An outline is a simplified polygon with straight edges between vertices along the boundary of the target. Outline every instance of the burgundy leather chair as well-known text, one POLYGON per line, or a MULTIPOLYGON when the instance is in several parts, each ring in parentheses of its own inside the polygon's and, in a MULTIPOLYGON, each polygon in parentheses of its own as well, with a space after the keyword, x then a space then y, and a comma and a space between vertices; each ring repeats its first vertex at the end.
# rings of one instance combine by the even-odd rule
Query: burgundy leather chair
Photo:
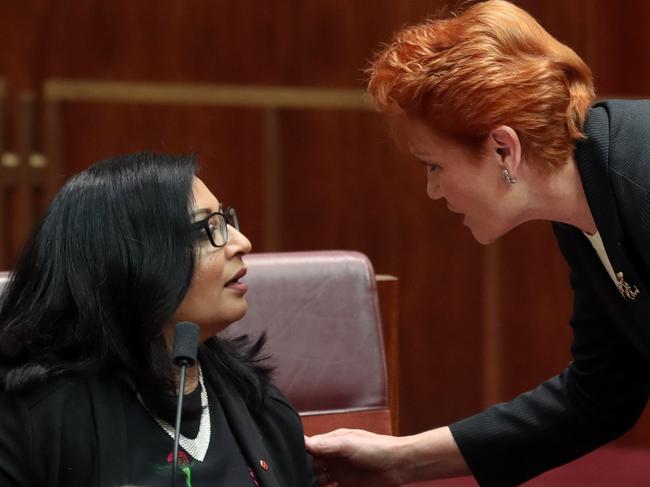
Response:
POLYGON ((346 251, 307 252, 252 254, 244 258, 248 271, 244 280, 248 285, 248 312, 244 318, 227 329, 224 335, 245 334, 256 336, 265 331, 268 337, 266 349, 271 356, 270 363, 276 366, 275 383, 288 397, 301 414, 306 433, 314 434, 342 427, 362 428, 381 433, 392 433, 386 362, 375 274, 369 260, 361 253, 346 251))

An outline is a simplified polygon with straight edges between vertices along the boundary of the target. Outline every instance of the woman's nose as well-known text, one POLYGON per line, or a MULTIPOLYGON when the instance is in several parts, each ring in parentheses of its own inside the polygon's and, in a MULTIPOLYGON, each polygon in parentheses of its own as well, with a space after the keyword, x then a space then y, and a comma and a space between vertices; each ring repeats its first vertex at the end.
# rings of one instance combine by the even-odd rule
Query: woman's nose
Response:
POLYGON ((243 254, 247 254, 251 252, 252 248, 252 244, 244 234, 235 228, 229 225, 228 229, 228 233, 229 237, 226 249, 231 255, 243 254))
POLYGON ((435 200, 442 198, 443 194, 442 189, 439 183, 436 179, 429 177, 427 181, 427 195, 430 199, 435 200))

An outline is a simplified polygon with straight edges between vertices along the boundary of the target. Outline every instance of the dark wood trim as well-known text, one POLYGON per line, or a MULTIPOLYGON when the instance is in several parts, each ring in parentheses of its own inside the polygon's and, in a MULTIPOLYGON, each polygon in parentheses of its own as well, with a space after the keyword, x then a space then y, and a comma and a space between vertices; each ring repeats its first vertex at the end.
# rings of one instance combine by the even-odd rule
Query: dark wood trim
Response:
POLYGON ((400 416, 399 401, 399 307, 399 282, 396 277, 388 275, 377 275, 376 278, 383 332, 383 337, 387 368, 388 390, 388 403, 391 415, 391 427, 393 434, 399 434, 399 420, 400 416))
POLYGON ((305 434, 309 436, 325 433, 340 428, 362 429, 374 432, 380 434, 395 434, 391 430, 390 425, 391 411, 382 408, 371 410, 317 414, 302 414, 301 417, 305 434))

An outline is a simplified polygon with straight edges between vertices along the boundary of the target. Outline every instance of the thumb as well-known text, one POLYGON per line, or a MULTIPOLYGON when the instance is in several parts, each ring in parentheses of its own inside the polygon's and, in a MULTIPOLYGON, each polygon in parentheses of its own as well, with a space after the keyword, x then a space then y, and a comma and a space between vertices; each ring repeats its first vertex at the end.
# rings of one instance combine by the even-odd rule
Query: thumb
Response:
POLYGON ((316 456, 333 457, 339 457, 343 456, 344 442, 341 438, 333 435, 317 435, 312 437, 305 436, 305 444, 308 452, 316 456))

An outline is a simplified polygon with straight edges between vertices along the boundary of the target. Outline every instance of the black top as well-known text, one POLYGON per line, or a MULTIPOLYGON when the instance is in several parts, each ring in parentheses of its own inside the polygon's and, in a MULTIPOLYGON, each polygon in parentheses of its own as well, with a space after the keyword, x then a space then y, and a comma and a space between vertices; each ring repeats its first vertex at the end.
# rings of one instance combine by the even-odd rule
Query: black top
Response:
MULTIPOLYGON (((137 401, 132 389, 126 382, 111 377, 95 376, 89 379, 59 378, 19 394, 0 393, 0 487, 108 487, 136 484, 156 474, 149 467, 166 462, 166 455, 171 451, 172 441, 137 401)), ((299 417, 283 395, 271 385, 263 406, 258 410, 251 410, 231 383, 217 373, 204 367, 204 378, 209 394, 214 433, 208 453, 210 461, 201 468, 192 463, 192 487, 215 486, 256 486, 255 481, 262 487, 316 487, 318 483, 312 467, 311 459, 305 450, 303 433, 299 417), (249 466, 256 480, 247 474, 249 466), (209 469, 211 479, 205 481, 209 469)), ((170 485, 167 468, 161 485, 170 485)))
MULTIPOLYGON (((220 479, 221 484, 227 486, 255 486, 248 466, 226 419, 218 397, 211 387, 207 387, 211 432, 209 445, 205 458, 201 461, 196 460, 179 445, 179 466, 182 470, 177 479, 177 486, 192 487, 211 484, 211 479, 220 479)), ((136 398, 135 394, 125 402, 125 410, 127 421, 127 434, 133 438, 133 450, 129 452, 130 476, 134 485, 159 486, 170 486, 171 466, 173 458, 173 440, 136 398)), ((193 416, 182 420, 181 433, 188 438, 196 438, 199 432, 201 416, 193 416)), ((183 397, 184 409, 200 409, 202 389, 200 385, 192 392, 183 397)))
POLYGON ((562 373, 509 402, 493 406, 484 412, 450 425, 452 434, 478 482, 483 486, 504 486, 517 485, 544 471, 572 460, 616 438, 635 424, 647 403, 650 381, 650 101, 614 100, 596 104, 589 112, 584 129, 587 139, 576 144, 575 157, 590 208, 615 274, 622 273, 624 280, 640 292, 634 300, 619 293, 590 243, 578 228, 559 223, 552 224, 561 249, 571 269, 571 282, 574 293, 574 307, 570 323, 573 330, 572 361, 562 373))

